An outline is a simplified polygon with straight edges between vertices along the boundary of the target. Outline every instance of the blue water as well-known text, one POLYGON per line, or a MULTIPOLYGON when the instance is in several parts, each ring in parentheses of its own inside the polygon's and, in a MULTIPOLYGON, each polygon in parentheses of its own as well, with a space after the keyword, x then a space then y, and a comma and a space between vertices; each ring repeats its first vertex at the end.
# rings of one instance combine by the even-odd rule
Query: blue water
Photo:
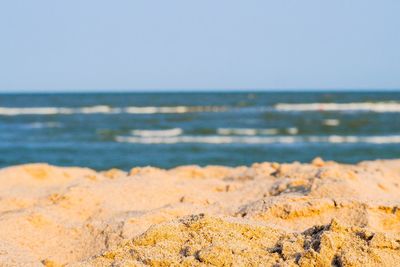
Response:
POLYGON ((51 164, 67 166, 86 166, 100 170, 114 167, 126 169, 136 166, 152 165, 166 168, 186 164, 220 164, 233 166, 265 161, 287 162, 296 161, 307 162, 319 155, 325 159, 351 163, 371 159, 400 157, 400 92, 336 93, 150 93, 78 94, 0 94, 0 167, 31 162, 47 162, 51 164))

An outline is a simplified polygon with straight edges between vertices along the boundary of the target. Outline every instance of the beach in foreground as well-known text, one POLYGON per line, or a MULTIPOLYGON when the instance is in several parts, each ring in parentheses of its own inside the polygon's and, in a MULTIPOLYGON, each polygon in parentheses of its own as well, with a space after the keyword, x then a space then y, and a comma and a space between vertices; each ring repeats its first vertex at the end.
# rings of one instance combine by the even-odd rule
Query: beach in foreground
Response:
POLYGON ((150 167, 134 168, 127 172, 115 169, 99 172, 84 168, 62 168, 39 163, 0 169, 0 266, 124 266, 166 266, 175 265, 198 266, 246 266, 250 265, 309 266, 395 266, 400 260, 400 160, 365 161, 354 165, 346 165, 317 158, 308 164, 256 163, 248 167, 196 166, 184 166, 166 170, 150 167))

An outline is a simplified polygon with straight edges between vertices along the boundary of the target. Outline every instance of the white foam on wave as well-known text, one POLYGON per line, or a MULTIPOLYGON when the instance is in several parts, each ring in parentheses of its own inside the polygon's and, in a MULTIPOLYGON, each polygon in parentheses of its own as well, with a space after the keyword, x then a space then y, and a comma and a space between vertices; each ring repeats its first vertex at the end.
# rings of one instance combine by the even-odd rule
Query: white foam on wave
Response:
POLYGON ((0 107, 0 115, 10 116, 23 115, 50 115, 57 114, 61 112, 65 112, 67 111, 59 108, 44 107, 32 108, 16 108, 0 107))
POLYGON ((390 102, 366 102, 340 103, 279 103, 275 105, 275 109, 281 111, 354 111, 377 112, 400 112, 400 103, 398 102, 388 101, 390 102))
POLYGON ((71 114, 117 114, 121 113, 136 114, 148 114, 167 113, 176 114, 183 113, 206 112, 222 112, 227 110, 229 108, 222 106, 182 106, 160 107, 149 106, 147 107, 138 107, 134 106, 128 107, 112 107, 105 105, 100 105, 96 106, 80 107, 75 108, 57 107, 0 107, 0 116, 36 115, 51 115, 62 114, 66 115, 71 114))
POLYGON ((111 113, 115 111, 114 109, 108 106, 93 106, 89 107, 74 108, 52 107, 25 107, 21 108, 5 107, 0 107, 0 115, 8 116, 29 115, 45 115, 68 114, 81 114, 104 113, 111 113))
MULTIPOLYGON (((242 143, 252 144, 267 143, 272 143, 276 141, 275 137, 271 139, 270 138, 256 137, 254 136, 250 137, 216 136, 185 136, 163 137, 143 137, 117 136, 116 139, 117 142, 124 142, 146 144, 165 144, 188 143, 196 143, 219 144, 242 143)), ((289 143, 293 142, 292 138, 286 138, 289 143)))
POLYGON ((62 124, 58 122, 36 122, 26 125, 30 128, 38 129, 45 128, 58 128, 62 127, 62 124))
POLYGON ((183 130, 179 128, 172 128, 174 129, 158 130, 135 130, 131 131, 132 135, 143 137, 168 137, 181 135, 183 132, 183 130))
POLYGON ((382 136, 345 136, 331 135, 333 136, 323 137, 324 138, 318 137, 311 137, 308 142, 317 142, 338 143, 360 143, 381 144, 395 144, 400 143, 400 135, 382 136))
POLYGON ((323 124, 327 126, 338 126, 340 124, 340 120, 336 119, 327 119, 323 121, 323 124))
POLYGON ((188 112, 189 108, 187 107, 182 106, 180 107, 131 107, 125 108, 125 112, 127 113, 136 114, 146 114, 165 113, 184 113, 188 112))
POLYGON ((281 130, 288 133, 288 134, 295 135, 299 132, 298 128, 294 127, 290 127, 285 129, 269 128, 264 129, 250 128, 218 128, 217 130, 217 134, 222 135, 229 135, 248 136, 269 135, 277 135, 279 134, 281 130))
POLYGON ((81 108, 71 109, 73 113, 93 114, 96 113, 103 113, 107 114, 108 113, 118 113, 118 109, 105 105, 98 105, 100 106, 83 107, 81 108))
POLYGON ((298 128, 294 127, 290 127, 286 129, 289 134, 294 135, 298 134, 299 131, 298 128))
POLYGON ((218 127, 217 132, 219 135, 246 135, 250 136, 261 135, 275 135, 279 133, 279 129, 273 128, 265 129, 245 128, 219 128, 218 127))
POLYGON ((326 136, 283 136, 265 137, 259 136, 224 136, 216 135, 214 136, 148 136, 144 137, 136 136, 118 136, 114 139, 118 142, 124 142, 142 144, 165 144, 188 143, 222 144, 279 144, 302 143, 359 143, 382 144, 395 144, 400 143, 400 135, 384 136, 340 136, 336 135, 326 136))
POLYGON ((222 112, 227 110, 227 107, 221 106, 182 106, 160 107, 154 107, 149 106, 151 107, 129 107, 122 110, 127 113, 138 114, 146 114, 167 113, 174 113, 176 114, 183 113, 208 112, 222 112))

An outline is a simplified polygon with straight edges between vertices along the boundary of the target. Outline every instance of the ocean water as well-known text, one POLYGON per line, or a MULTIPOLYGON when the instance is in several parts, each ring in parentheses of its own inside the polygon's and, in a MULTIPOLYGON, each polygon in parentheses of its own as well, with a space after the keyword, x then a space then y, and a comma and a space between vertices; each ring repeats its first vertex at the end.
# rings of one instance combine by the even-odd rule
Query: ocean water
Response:
POLYGON ((265 161, 288 162, 296 161, 307 162, 318 156, 328 160, 350 163, 373 159, 400 158, 400 92, 347 92, 255 93, 119 93, 83 94, 0 94, 0 167, 31 162, 43 162, 65 166, 84 166, 102 170, 114 167, 128 170, 133 167, 150 165, 168 168, 179 165, 194 164, 202 165, 217 164, 236 166, 265 161))

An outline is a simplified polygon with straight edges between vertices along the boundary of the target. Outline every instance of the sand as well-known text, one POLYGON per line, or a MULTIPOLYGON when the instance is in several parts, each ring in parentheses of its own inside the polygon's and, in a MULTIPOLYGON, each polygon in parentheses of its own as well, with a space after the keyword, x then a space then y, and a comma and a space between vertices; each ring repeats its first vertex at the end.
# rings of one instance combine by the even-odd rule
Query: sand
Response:
POLYGON ((10 167, 0 170, 0 266, 178 266, 400 266, 400 160, 380 160, 347 165, 324 161, 318 158, 309 164, 256 163, 249 167, 195 166, 184 166, 168 170, 149 167, 134 168, 128 173, 116 169, 100 172, 84 168, 67 168, 51 166, 46 164, 33 164, 10 167))

